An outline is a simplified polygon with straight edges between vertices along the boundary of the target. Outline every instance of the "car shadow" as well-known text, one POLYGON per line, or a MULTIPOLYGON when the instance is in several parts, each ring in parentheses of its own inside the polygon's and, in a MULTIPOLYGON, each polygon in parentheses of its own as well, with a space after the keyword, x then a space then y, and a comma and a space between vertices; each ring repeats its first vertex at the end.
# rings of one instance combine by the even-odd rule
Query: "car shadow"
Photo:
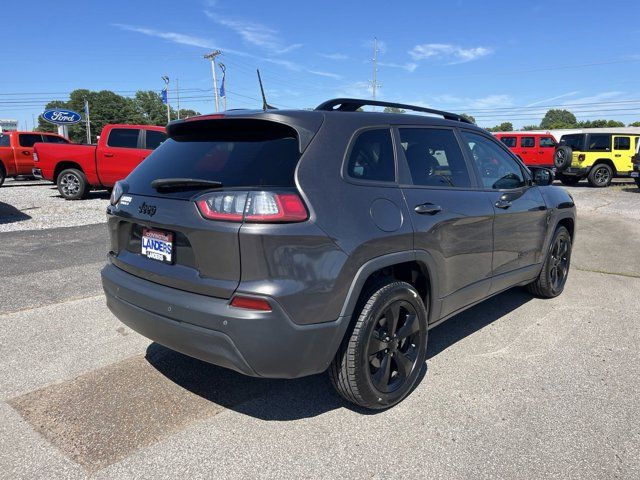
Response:
POLYGON ((32 218, 32 217, 19 210, 13 206, 4 202, 0 202, 0 224, 5 224, 18 222, 28 220, 32 218))
POLYGON ((627 192, 633 193, 640 194, 640 187, 635 186, 633 187, 628 188, 626 187, 621 189, 622 191, 627 192))
MULTIPOLYGON (((356 407, 342 399, 334 390, 326 373, 291 380, 271 379, 248 377, 230 370, 206 363, 171 350, 153 342, 146 350, 146 360, 169 380, 191 392, 214 403, 237 412, 266 421, 286 421, 313 417, 338 408, 346 408, 365 415, 374 414, 379 412, 356 407)), ((480 304, 452 318, 429 332, 428 358, 432 358, 454 344, 528 302, 533 297, 521 289, 513 289, 480 304)), ((426 363, 421 370, 420 381, 428 374, 426 363)))
MULTIPOLYGON (((86 196, 86 198, 77 201, 87 200, 98 199, 108 200, 110 197, 110 193, 105 190, 91 190, 86 196)), ((65 199, 58 193, 58 189, 55 186, 50 189, 56 192, 56 194, 52 196, 56 198, 65 199)))

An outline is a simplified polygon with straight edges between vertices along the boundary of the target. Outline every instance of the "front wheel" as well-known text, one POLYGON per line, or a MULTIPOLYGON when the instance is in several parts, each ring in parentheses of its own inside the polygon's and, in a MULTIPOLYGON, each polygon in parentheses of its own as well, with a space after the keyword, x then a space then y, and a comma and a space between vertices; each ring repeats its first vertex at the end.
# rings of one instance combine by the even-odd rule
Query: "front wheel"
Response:
POLYGON ((547 257, 538 278, 526 287, 533 294, 542 298, 552 298, 561 294, 565 286, 569 271, 572 246, 572 240, 568 231, 565 227, 561 226, 555 231, 547 257))
POLYGON ((66 169, 61 172, 57 179, 57 186, 61 196, 67 200, 76 200, 85 198, 89 190, 87 179, 83 172, 77 169, 66 169))
POLYGON ((609 187, 613 178, 613 170, 609 165, 605 164, 598 164, 593 167, 589 173, 588 178, 589 183, 592 187, 599 188, 609 187))
POLYGON ((371 409, 384 409, 399 403, 416 385, 426 358, 427 332, 427 310, 420 296, 413 286, 407 283, 389 279, 368 292, 351 334, 345 338, 330 367, 329 372, 333 385, 341 396, 354 404, 371 409))

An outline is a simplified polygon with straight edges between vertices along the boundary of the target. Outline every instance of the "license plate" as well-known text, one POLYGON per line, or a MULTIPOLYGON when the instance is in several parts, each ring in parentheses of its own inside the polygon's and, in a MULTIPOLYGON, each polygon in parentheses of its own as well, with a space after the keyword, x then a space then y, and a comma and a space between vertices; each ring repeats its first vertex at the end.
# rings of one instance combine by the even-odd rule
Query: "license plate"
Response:
POLYGON ((636 178, 640 177, 640 172, 634 172, 636 171, 632 172, 631 172, 630 176, 636 178))
POLYGON ((173 233, 149 229, 144 228, 141 243, 141 253, 148 258, 166 263, 172 263, 173 259, 173 233))

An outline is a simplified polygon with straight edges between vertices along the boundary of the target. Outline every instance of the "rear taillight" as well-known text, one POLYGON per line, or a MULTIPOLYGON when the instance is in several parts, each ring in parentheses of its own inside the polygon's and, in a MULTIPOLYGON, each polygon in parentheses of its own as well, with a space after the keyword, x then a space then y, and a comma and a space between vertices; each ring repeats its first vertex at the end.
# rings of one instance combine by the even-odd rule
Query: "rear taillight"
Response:
POLYGON ((38 162, 39 160, 37 152, 34 151, 32 157, 34 162, 38 162))
POLYGON ((289 192, 253 191, 224 191, 208 193, 195 202, 203 217, 207 219, 237 222, 273 223, 300 222, 308 220, 308 213, 302 200, 298 194, 289 192))

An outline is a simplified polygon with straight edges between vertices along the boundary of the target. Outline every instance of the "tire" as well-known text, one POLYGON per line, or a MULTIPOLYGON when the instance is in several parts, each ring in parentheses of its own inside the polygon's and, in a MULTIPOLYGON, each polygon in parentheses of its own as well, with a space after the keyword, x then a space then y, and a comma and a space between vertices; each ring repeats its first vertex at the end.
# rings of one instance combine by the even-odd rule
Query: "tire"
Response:
POLYGON ((567 146, 557 146, 554 155, 554 164, 557 170, 560 171, 566 170, 571 164, 572 160, 572 149, 567 146))
POLYGON ((570 175, 558 174, 557 177, 561 182, 563 185, 568 186, 576 186, 580 182, 581 178, 580 176, 570 175))
POLYGON ((85 198, 89 191, 87 179, 83 172, 77 169, 64 169, 57 177, 57 186, 61 196, 67 200, 76 200, 85 198))
POLYGON ((592 167, 589 173, 588 178, 589 183, 592 187, 597 188, 604 188, 609 186, 613 178, 613 169, 608 165, 603 163, 599 163, 592 167))
POLYGON ((330 378, 337 392, 345 399, 359 406, 371 409, 386 409, 398 403, 417 385, 426 357, 427 335, 427 310, 418 292, 410 284, 392 279, 386 279, 369 290, 363 297, 355 324, 346 336, 329 369, 330 378))
POLYGON ((567 229, 563 226, 559 226, 554 233, 548 253, 538 278, 527 286, 528 291, 539 298, 553 298, 561 294, 564 289, 569 272, 572 246, 571 237, 567 229))

